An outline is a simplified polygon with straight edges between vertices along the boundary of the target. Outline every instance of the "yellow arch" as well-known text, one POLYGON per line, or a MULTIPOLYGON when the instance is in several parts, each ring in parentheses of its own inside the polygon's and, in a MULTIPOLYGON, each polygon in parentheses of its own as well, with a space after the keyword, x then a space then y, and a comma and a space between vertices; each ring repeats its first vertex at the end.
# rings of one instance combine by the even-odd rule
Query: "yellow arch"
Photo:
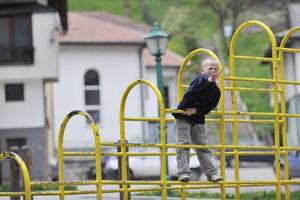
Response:
MULTIPOLYGON (((60 182, 64 181, 63 164, 63 141, 65 128, 67 124, 72 117, 76 115, 80 115, 84 117, 88 122, 91 127, 92 127, 94 135, 95 148, 96 174, 96 179, 97 183, 96 186, 97 194, 97 198, 98 200, 102 199, 102 189, 101 162, 101 145, 100 140, 99 131, 97 126, 90 115, 88 113, 76 110, 75 110, 66 115, 62 123, 61 124, 59 131, 58 144, 58 162, 59 182, 60 182)), ((64 185, 60 185, 59 187, 60 193, 60 200, 64 200, 64 185)))
MULTIPOLYGON (((127 162, 126 158, 125 127, 125 120, 126 122, 125 113, 125 109, 126 101, 130 91, 136 86, 140 84, 145 84, 151 88, 155 93, 156 94, 159 107, 159 112, 160 134, 161 156, 161 180, 163 181, 162 188, 162 199, 166 199, 167 197, 166 170, 166 144, 165 139, 166 141, 165 132, 165 110, 164 101, 160 92, 157 87, 150 82, 150 81, 142 79, 138 80, 136 80, 130 83, 124 92, 121 99, 119 116, 120 122, 120 131, 121 149, 122 157, 121 155, 122 171, 122 181, 123 183, 127 181, 127 168, 126 170, 127 162)), ((123 199, 126 200, 128 199, 128 189, 127 184, 122 184, 123 194, 123 199)))
MULTIPOLYGON (((239 79, 235 75, 235 59, 263 60, 270 61, 272 62, 272 69, 273 75, 272 79, 274 91, 274 111, 275 115, 274 124, 275 144, 276 148, 275 152, 276 172, 277 183, 276 186, 276 199, 281 199, 280 191, 280 169, 279 162, 280 158, 279 125, 279 119, 278 96, 278 78, 277 73, 278 75, 277 60, 277 48, 275 36, 269 27, 263 23, 259 21, 254 20, 250 20, 240 25, 235 32, 231 40, 230 47, 230 75, 231 85, 232 91, 231 89, 232 103, 232 111, 235 112, 237 111, 236 91, 236 86, 235 81, 239 79), (262 28, 267 34, 271 43, 272 53, 272 57, 270 58, 248 56, 235 55, 236 42, 242 30, 251 26, 257 26, 262 28)), ((233 115, 233 141, 234 145, 238 145, 238 126, 237 119, 238 121, 237 115, 233 115)), ((239 164, 238 153, 238 149, 234 149, 234 158, 235 166, 234 164, 235 172, 235 180, 239 182, 239 169, 238 171, 239 164)), ((239 199, 240 195, 239 184, 235 188, 237 198, 239 199)), ((240 78, 241 81, 244 78, 240 78)))
POLYGON ((8 157, 15 160, 18 164, 21 169, 23 175, 23 179, 25 192, 25 200, 31 200, 31 190, 30 177, 27 166, 26 165, 20 156, 13 152, 8 152, 10 151, 3 153, 0 154, 0 161, 8 157))

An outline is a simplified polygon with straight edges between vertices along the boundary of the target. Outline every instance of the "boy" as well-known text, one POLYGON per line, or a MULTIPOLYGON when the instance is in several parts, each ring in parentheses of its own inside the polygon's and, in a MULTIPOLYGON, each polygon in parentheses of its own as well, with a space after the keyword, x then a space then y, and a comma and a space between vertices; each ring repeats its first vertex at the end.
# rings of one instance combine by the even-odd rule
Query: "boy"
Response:
MULTIPOLYGON (((175 120, 175 132, 176 142, 179 144, 189 144, 208 145, 208 139, 207 132, 205 128, 205 115, 217 106, 220 96, 220 91, 216 83, 216 81, 220 73, 218 67, 218 62, 209 58, 202 61, 202 73, 192 81, 187 92, 179 104, 177 108, 183 110, 183 113, 173 113, 175 120)), ((218 175, 218 171, 212 161, 210 149, 195 149, 199 161, 208 181, 217 182, 224 179, 218 175)), ((190 148, 179 148, 176 150, 177 156, 178 180, 184 182, 190 181, 190 175, 191 171, 189 168, 190 148)))

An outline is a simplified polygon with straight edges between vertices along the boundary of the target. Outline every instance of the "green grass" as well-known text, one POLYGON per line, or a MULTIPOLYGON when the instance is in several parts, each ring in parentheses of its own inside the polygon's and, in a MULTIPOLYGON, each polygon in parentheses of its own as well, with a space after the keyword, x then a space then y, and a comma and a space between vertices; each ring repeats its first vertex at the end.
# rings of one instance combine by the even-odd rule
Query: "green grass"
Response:
MULTIPOLYGON (((109 1, 105 0, 69 0, 68 2, 68 6, 69 10, 74 11, 94 11, 98 10, 105 11, 113 13, 117 15, 122 15, 124 14, 123 10, 124 0, 113 0, 109 1)), ((145 5, 149 7, 150 13, 156 18, 154 19, 160 22, 165 12, 169 6, 168 2, 166 1, 159 1, 155 0, 153 1, 145 0, 145 5)), ((136 21, 142 22, 144 21, 142 15, 141 9, 140 0, 129 0, 130 4, 130 18, 136 21)))
MULTIPOLYGON (((58 191, 59 189, 59 187, 57 186, 32 186, 32 191, 58 191)), ((8 184, 2 184, 4 185, 0 185, 0 192, 10 192, 11 190, 8 184)), ((66 191, 77 190, 77 187, 75 186, 65 186, 65 189, 66 191)))

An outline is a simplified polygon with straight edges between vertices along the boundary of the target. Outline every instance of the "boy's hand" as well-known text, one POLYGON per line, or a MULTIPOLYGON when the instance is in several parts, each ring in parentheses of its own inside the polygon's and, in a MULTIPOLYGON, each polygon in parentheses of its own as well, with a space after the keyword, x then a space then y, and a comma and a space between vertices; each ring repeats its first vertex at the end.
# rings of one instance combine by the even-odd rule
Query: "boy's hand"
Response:
POLYGON ((189 108, 185 109, 185 111, 183 113, 183 115, 185 115, 189 116, 193 114, 196 114, 197 109, 195 108, 189 108))
POLYGON ((209 78, 208 81, 213 82, 215 82, 223 70, 222 68, 219 72, 215 72, 214 74, 214 72, 210 72, 209 74, 209 78))

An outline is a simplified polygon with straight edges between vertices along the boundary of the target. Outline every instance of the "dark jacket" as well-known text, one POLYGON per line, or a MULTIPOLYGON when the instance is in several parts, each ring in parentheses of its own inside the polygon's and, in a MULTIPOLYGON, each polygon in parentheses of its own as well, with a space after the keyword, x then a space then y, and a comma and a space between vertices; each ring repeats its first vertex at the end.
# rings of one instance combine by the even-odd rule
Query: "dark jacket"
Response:
POLYGON ((208 80, 208 76, 206 75, 201 74, 191 82, 188 90, 183 97, 177 108, 183 110, 187 108, 195 108, 197 109, 197 113, 190 116, 188 116, 178 113, 173 113, 173 116, 177 119, 181 119, 193 124, 205 124, 205 115, 209 113, 210 111, 216 107, 219 101, 220 97, 220 90, 216 84, 215 82, 209 82, 208 80))

